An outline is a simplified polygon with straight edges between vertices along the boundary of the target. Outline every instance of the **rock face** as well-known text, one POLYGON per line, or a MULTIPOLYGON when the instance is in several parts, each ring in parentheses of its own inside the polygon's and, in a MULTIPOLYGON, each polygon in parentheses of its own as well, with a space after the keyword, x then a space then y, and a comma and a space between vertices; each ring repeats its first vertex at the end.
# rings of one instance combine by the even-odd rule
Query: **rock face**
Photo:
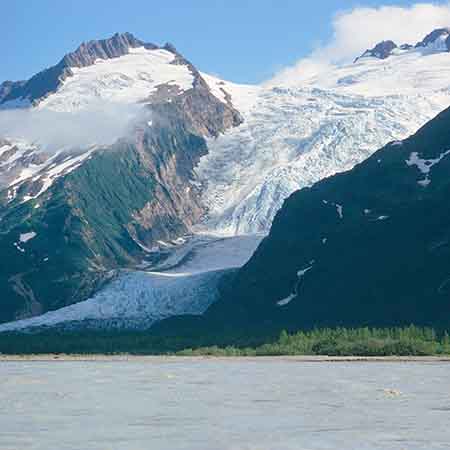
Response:
POLYGON ((82 43, 77 50, 66 55, 61 62, 67 67, 75 67, 79 68, 88 66, 94 64, 96 60, 101 59, 105 60, 107 59, 116 58, 128 54, 130 48, 135 48, 142 47, 153 50, 158 48, 158 46, 141 41, 137 39, 130 33, 121 34, 117 33, 112 37, 108 39, 90 41, 86 43, 82 43))
MULTIPOLYGON (((207 153, 205 137, 213 137, 242 122, 241 116, 236 110, 213 95, 198 71, 170 45, 165 49, 175 55, 172 64, 185 65, 193 78, 192 88, 181 90, 168 80, 142 98, 143 114, 133 126, 131 132, 111 146, 84 148, 48 155, 34 145, 0 139, 0 212, 0 250, 2 257, 0 264, 0 322, 30 317, 86 299, 119 268, 133 268, 139 265, 150 249, 190 232, 192 225, 198 222, 205 212, 195 179, 194 170, 201 156, 207 153)), ((71 68, 88 66, 98 59, 120 58, 132 48, 143 47, 154 50, 157 46, 142 43, 129 34, 81 45, 75 52, 68 55, 56 66, 41 73, 24 84, 12 86, 4 101, 26 98, 36 102, 52 94, 66 76, 71 76, 71 68)))
POLYGON ((430 33, 420 42, 416 44, 416 48, 422 48, 432 46, 437 43, 441 43, 442 44, 437 46, 444 48, 448 51, 450 51, 450 33, 449 28, 441 28, 435 30, 430 33))
POLYGON ((24 81, 13 82, 11 81, 6 81, 0 84, 0 104, 4 102, 6 98, 10 97, 11 93, 12 92, 16 92, 20 90, 26 82, 24 81))
POLYGON ((373 49, 369 49, 359 58, 357 60, 361 58, 368 57, 374 57, 380 59, 385 59, 392 55, 392 51, 398 47, 393 41, 389 40, 387 41, 383 41, 377 44, 373 49))
POLYGON ((277 215, 269 235, 262 243, 250 261, 240 271, 229 287, 223 301, 213 306, 208 313, 210 320, 227 318, 256 326, 297 329, 301 327, 355 325, 383 326, 416 324, 448 327, 450 323, 450 211, 447 200, 450 194, 450 109, 442 113, 410 138, 389 144, 350 171, 326 179, 291 195, 277 215))
MULTIPOLYGON (((200 156, 207 151, 204 139, 188 130, 192 127, 182 118, 176 118, 175 114, 161 127, 156 123, 149 129, 137 129, 133 138, 125 139, 108 148, 97 149, 80 166, 57 179, 50 188, 25 203, 21 199, 10 202, 4 197, 1 212, 1 230, 0 245, 3 257, 0 266, 0 285, 3 293, 0 308, 2 321, 26 317, 73 303, 89 296, 101 282, 111 276, 110 270, 138 265, 146 254, 143 249, 153 247, 159 241, 166 241, 188 232, 192 224, 198 221, 203 213, 195 186, 191 185, 193 167, 200 156), (25 241, 24 236, 33 234, 33 238, 25 241)), ((30 180, 19 187, 31 194, 42 189, 41 185, 35 186, 36 181, 30 180)), ((20 192, 17 199, 23 198, 20 192)))
POLYGON ((445 51, 450 51, 450 28, 441 28, 435 30, 430 33, 421 41, 414 45, 408 44, 404 44, 398 47, 392 40, 383 41, 377 44, 374 48, 366 50, 360 57, 355 60, 355 62, 362 58, 369 57, 374 57, 380 59, 386 59, 393 55, 393 51, 397 49, 401 51, 407 51, 415 49, 427 49, 438 52, 445 51))

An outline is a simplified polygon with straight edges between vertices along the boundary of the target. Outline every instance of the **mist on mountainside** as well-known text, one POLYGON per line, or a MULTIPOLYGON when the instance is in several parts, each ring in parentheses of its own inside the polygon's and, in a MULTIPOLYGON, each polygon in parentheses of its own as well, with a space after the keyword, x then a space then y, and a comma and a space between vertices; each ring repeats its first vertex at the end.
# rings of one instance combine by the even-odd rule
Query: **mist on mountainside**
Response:
POLYGON ((143 105, 103 101, 99 101, 79 111, 69 112, 56 111, 45 108, 15 109, 0 110, 0 136, 12 140, 23 140, 37 145, 40 149, 49 153, 77 148, 83 148, 93 145, 111 145, 119 138, 126 136, 131 130, 134 124, 145 115, 150 113, 144 110, 143 105))

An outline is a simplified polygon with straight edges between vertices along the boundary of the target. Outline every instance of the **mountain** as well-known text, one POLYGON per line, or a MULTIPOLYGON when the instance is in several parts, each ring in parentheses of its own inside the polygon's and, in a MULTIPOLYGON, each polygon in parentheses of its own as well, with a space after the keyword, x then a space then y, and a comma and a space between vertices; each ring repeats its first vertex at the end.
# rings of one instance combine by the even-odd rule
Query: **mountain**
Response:
POLYGON ((422 51, 434 53, 435 52, 450 52, 450 28, 442 28, 434 30, 430 33, 421 41, 414 45, 410 44, 403 44, 398 46, 391 40, 379 42, 374 48, 366 50, 355 62, 356 62, 362 58, 369 58, 386 59, 392 56, 415 49, 419 49, 422 51))
POLYGON ((450 51, 450 28, 440 28, 433 31, 429 34, 420 42, 416 44, 416 48, 429 48, 433 50, 440 51, 450 51))
POLYGON ((88 109, 90 103, 106 99, 124 106, 139 103, 142 109, 131 130, 112 145, 93 144, 82 148, 62 148, 50 153, 36 143, 3 138, 0 147, 0 176, 4 187, 0 192, 0 247, 2 255, 0 266, 0 321, 30 317, 86 299, 115 274, 114 269, 138 266, 151 249, 188 233, 205 212, 194 177, 193 169, 207 152, 205 137, 213 137, 240 123, 242 118, 229 102, 223 102, 214 96, 199 72, 171 46, 160 48, 137 40, 128 33, 107 40, 90 42, 63 58, 59 64, 42 72, 8 93, 2 100, 3 114, 13 114, 15 106, 28 104, 34 121, 50 110, 57 121, 59 113, 88 109))
MULTIPOLYGON (((0 330, 38 326, 144 328, 173 315, 206 313, 207 318, 241 317, 264 321, 272 314, 282 316, 293 307, 297 272, 308 277, 314 269, 302 264, 294 269, 280 261, 280 268, 286 269, 286 279, 279 277, 252 304, 249 288, 259 275, 252 271, 278 226, 279 214, 272 230, 252 259, 234 278, 235 271, 247 262, 263 236, 270 231, 273 219, 291 193, 313 186, 322 179, 353 168, 389 142, 398 142, 416 131, 450 104, 450 54, 441 44, 447 31, 438 29, 417 45, 382 44, 379 57, 367 55, 354 63, 332 67, 318 72, 282 76, 258 86, 237 84, 200 72, 170 45, 160 47, 140 41, 127 34, 85 44, 59 64, 38 76, 58 72, 58 83, 38 97, 23 87, 32 81, 2 84, 3 112, 32 111, 32 120, 50 114, 51 120, 97 110, 99 100, 104 107, 124 114, 130 106, 141 108, 129 127, 111 143, 88 142, 50 149, 38 141, 2 138, 0 151, 0 247, 5 256, 0 264, 0 288, 7 293, 0 301, 0 322, 24 319, 0 326, 0 330), (233 293, 216 302, 231 285, 233 293), (228 303, 235 291, 238 301, 228 303)), ((339 219, 347 214, 344 204, 330 196, 329 203, 339 219)), ((292 248, 299 251, 303 241, 297 244, 292 236, 292 248)), ((289 246, 279 250, 289 261, 289 246)), ((269 256, 261 259, 270 268, 273 264, 269 256)), ((294 325, 301 323, 292 315, 294 325)))
POLYGON ((447 109, 409 138, 390 143, 351 170, 328 178, 291 195, 277 214, 270 232, 250 260, 237 274, 223 299, 214 305, 207 314, 212 323, 225 317, 264 328, 276 326, 294 329, 317 326, 387 326, 416 324, 448 327, 450 323, 450 213, 447 200, 450 194, 450 109, 447 109))

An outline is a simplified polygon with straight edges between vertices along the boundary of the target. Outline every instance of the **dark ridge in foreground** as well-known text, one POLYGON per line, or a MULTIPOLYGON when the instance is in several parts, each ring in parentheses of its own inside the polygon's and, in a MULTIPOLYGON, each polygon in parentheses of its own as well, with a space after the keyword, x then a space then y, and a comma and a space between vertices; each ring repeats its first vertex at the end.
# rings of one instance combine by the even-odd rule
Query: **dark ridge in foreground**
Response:
POLYGON ((450 206, 450 108, 442 113, 405 141, 391 143, 348 172, 336 175, 291 195, 275 218, 271 231, 250 260, 237 274, 220 301, 208 313, 211 318, 227 317, 230 321, 258 324, 262 327, 279 327, 294 329, 315 326, 402 326, 414 323, 419 325, 447 327, 450 323, 450 206))

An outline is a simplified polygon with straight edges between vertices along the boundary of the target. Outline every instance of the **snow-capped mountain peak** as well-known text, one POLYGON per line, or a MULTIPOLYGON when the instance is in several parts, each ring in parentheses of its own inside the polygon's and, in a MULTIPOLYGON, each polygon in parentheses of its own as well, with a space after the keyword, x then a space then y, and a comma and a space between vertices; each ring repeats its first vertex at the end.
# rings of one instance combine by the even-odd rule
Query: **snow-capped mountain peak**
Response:
MULTIPOLYGON (((27 81, 7 82, 0 85, 0 106, 7 123, 13 123, 15 130, 11 131, 5 124, 0 128, 7 138, 9 149, 4 144, 0 158, 0 186, 14 186, 9 195, 10 199, 14 198, 20 183, 48 169, 55 162, 51 157, 74 150, 76 158, 82 150, 87 156, 95 145, 112 144, 102 140, 104 133, 93 136, 92 140, 80 146, 75 142, 69 142, 61 148, 54 149, 48 155, 43 141, 26 132, 27 124, 40 123, 43 128, 55 125, 47 122, 53 119, 57 124, 60 116, 65 125, 69 120, 75 131, 78 122, 85 123, 90 113, 95 121, 102 110, 113 111, 125 119, 129 115, 134 115, 146 106, 161 105, 176 102, 180 107, 192 108, 191 117, 196 126, 202 127, 199 134, 214 135, 227 127, 238 124, 241 120, 237 111, 233 108, 229 94, 219 91, 222 96, 213 94, 212 90, 195 67, 180 54, 172 44, 161 46, 139 40, 130 33, 117 33, 110 38, 82 43, 76 50, 64 56, 58 64, 35 75, 27 81), (32 114, 21 116, 4 112, 18 107, 32 114), (217 123, 224 111, 229 111, 231 117, 227 124, 217 123), (196 117, 202 114, 208 115, 207 126, 202 118, 196 117), (214 108, 213 103, 219 102, 225 104, 214 108), (68 113, 80 114, 71 119, 68 113), (134 113, 126 115, 129 108, 134 113), (15 125, 18 120, 21 126, 15 125), (21 132, 25 135, 14 135, 21 132)), ((113 130, 111 139, 116 140, 124 135, 115 136, 120 129, 129 128, 124 125, 113 130)), ((89 131, 82 130, 89 141, 89 131)), ((32 197, 27 191, 23 197, 28 198, 32 197)), ((111 116, 102 121, 110 123, 111 116)), ((61 171, 58 176, 65 174, 61 171)))
POLYGON ((450 28, 439 28, 441 29, 436 29, 430 33, 420 42, 416 44, 416 48, 427 48, 432 49, 436 51, 450 51, 450 28))
POLYGON ((403 44, 399 46, 391 40, 382 41, 376 45, 371 49, 366 50, 360 57, 356 58, 355 62, 357 62, 364 58, 375 58, 383 60, 395 55, 401 54, 404 52, 425 51, 427 53, 450 52, 450 28, 439 28, 426 35, 424 39, 414 45, 410 44, 403 44))
POLYGON ((366 50, 361 57, 356 59, 356 61, 361 58, 372 57, 380 59, 385 59, 392 55, 393 50, 397 48, 397 45, 393 41, 389 40, 387 41, 383 41, 377 44, 374 48, 366 50))
POLYGON ((130 33, 116 34, 110 38, 82 43, 76 50, 64 56, 58 64, 42 71, 26 81, 6 82, 0 85, 0 105, 2 109, 35 105, 40 105, 44 102, 46 106, 55 105, 57 109, 71 110, 77 109, 87 103, 87 99, 104 98, 112 100, 120 99, 132 102, 146 99, 158 85, 167 83, 177 85, 181 91, 191 88, 196 74, 191 65, 181 57, 172 45, 168 44, 162 47, 139 40, 130 33), (55 98, 63 91, 63 98, 55 98))

